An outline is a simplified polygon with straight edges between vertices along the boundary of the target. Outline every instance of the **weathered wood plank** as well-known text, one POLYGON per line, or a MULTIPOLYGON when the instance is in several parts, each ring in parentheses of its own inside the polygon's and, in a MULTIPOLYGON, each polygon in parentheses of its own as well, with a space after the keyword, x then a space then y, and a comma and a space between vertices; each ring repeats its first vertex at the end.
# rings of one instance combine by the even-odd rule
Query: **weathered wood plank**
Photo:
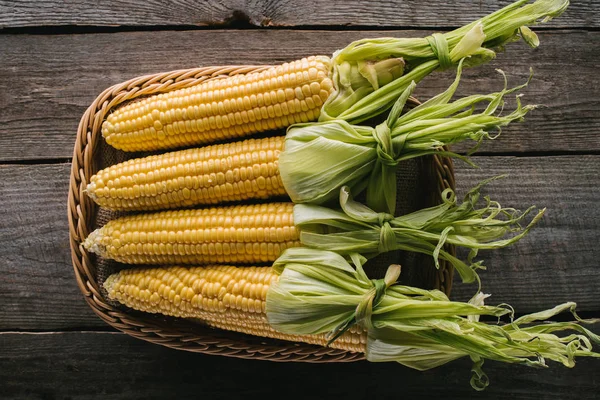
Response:
MULTIPOLYGON (((511 177, 490 185, 486 192, 504 205, 524 209, 532 204, 548 207, 547 215, 537 228, 526 238, 511 249, 481 254, 490 270, 482 273, 485 293, 493 293, 491 303, 509 302, 520 313, 536 311, 567 301, 576 301, 583 311, 600 311, 597 244, 600 240, 600 214, 596 207, 600 192, 600 156, 571 157, 516 158, 510 157, 476 157, 475 161, 482 167, 476 170, 457 165, 457 178, 462 192, 486 177, 509 172, 511 177)), ((48 165, 0 166, 0 277, 0 330, 39 330, 105 326, 88 308, 75 282, 72 270, 67 236, 66 199, 69 165, 48 165)), ((466 299, 477 287, 455 284, 455 298, 466 299)))
POLYGON ((0 166, 0 277, 0 330, 13 329, 60 329, 103 325, 87 305, 75 281, 70 254, 67 221, 67 193, 70 164, 35 166, 0 166))
MULTIPOLYGON (((301 6, 293 1, 273 1, 267 2, 238 0, 230 1, 210 1, 196 2, 188 0, 175 2, 167 6, 159 1, 129 1, 117 0, 98 2, 87 0, 72 1, 67 3, 55 0, 34 1, 30 0, 0 1, 0 28, 73 25, 110 26, 122 25, 133 26, 172 25, 201 26, 219 26, 235 22, 262 27, 301 26, 365 26, 382 27, 405 26, 415 27, 448 26, 459 26, 497 10, 512 2, 512 0, 497 0, 481 2, 462 0, 451 2, 414 2, 397 0, 388 2, 366 1, 303 1, 301 6)), ((565 14, 548 25, 554 27, 596 27, 600 25, 600 19, 597 14, 598 0, 573 1, 565 14)))
MULTIPOLYGON (((600 230, 600 211, 597 206, 600 193, 598 181, 600 171, 599 156, 582 156, 578 157, 503 157, 475 158, 481 169, 458 168, 456 175, 457 183, 463 193, 475 183, 489 177, 505 174, 510 174, 507 178, 492 183, 484 192, 504 206, 523 210, 532 205, 548 209, 542 221, 518 244, 510 248, 479 253, 489 269, 481 273, 484 292, 493 294, 491 303, 496 304, 504 302, 515 305, 517 312, 529 312, 534 304, 541 308, 568 301, 576 301, 586 308, 589 300, 593 301, 596 310, 599 304, 582 293, 589 291, 594 298, 600 291, 600 280, 597 241, 596 236, 600 230), (545 298, 544 304, 539 302, 539 298, 545 298)), ((455 285, 453 292, 455 297, 466 300, 475 292, 476 286, 455 285)))
POLYGON ((96 399, 99 395, 116 399, 208 398, 212 399, 245 398, 257 398, 278 393, 288 393, 292 387, 296 398, 314 398, 315 394, 326 393, 329 398, 363 399, 368 397, 391 398, 407 392, 414 398, 477 399, 593 399, 600 389, 600 376, 597 372, 598 359, 579 359, 573 370, 554 363, 547 369, 537 369, 486 362, 484 369, 492 382, 484 392, 476 392, 469 385, 471 362, 463 359, 426 372, 415 371, 394 363, 377 363, 360 362, 345 364, 278 363, 203 355, 169 349, 116 333, 71 332, 65 333, 30 334, 0 333, 0 392, 5 399, 58 398, 96 399), (343 382, 335 377, 344 376, 343 382))
MULTIPOLYGON (((253 30, 245 31, 129 32, 125 33, 39 36, 21 35, 0 35, 0 52, 3 66, 0 70, 0 160, 41 159, 70 157, 79 119, 87 107, 104 88, 135 76, 203 65, 277 63, 316 53, 329 54, 353 40, 367 36, 420 36, 428 33, 422 31, 348 32, 322 31, 280 31, 253 30)), ((572 31, 551 31, 540 33, 541 47, 534 51, 521 43, 513 44, 491 64, 465 72, 459 95, 495 91, 502 87, 502 79, 493 68, 503 68, 509 76, 512 86, 524 82, 531 66, 535 71, 535 78, 525 92, 524 101, 545 105, 530 114, 525 122, 507 128, 503 137, 481 149, 490 152, 582 151, 600 151, 600 78, 596 72, 600 51, 600 32, 572 31)), ((446 88, 452 79, 452 73, 446 72, 427 78, 417 89, 416 95, 425 99, 446 88)))

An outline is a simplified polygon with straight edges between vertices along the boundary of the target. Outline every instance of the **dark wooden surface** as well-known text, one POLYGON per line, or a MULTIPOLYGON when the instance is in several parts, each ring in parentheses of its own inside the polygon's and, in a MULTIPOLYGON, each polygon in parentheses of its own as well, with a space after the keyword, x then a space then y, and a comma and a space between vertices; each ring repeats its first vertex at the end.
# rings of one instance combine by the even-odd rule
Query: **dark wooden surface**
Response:
POLYGON ((475 392, 470 386, 470 361, 461 360, 427 372, 420 372, 389 363, 309 364, 276 363, 264 361, 234 359, 216 356, 207 356, 172 350, 113 332, 74 332, 50 333, 0 333, 0 342, 4 349, 0 356, 0 375, 4 398, 19 399, 99 399, 230 399, 265 398, 314 399, 331 398, 338 399, 402 398, 427 399, 557 399, 595 399, 600 381, 600 374, 583 374, 582 370, 594 371, 598 360, 581 360, 575 369, 565 369, 557 365, 543 370, 511 366, 490 362, 483 365, 491 380, 491 386, 484 392, 475 392), (17 371, 9 366, 18 365, 17 371))
MULTIPOLYGON (((380 27, 398 26, 421 27, 451 27, 462 25, 511 3, 511 0, 492 0, 482 1, 460 0, 449 2, 378 1, 310 0, 299 2, 291 0, 265 1, 226 0, 206 1, 182 0, 165 4, 159 0, 140 1, 112 0, 99 2, 92 0, 81 0, 65 2, 60 0, 11 0, 0 2, 4 9, 0 19, 0 28, 74 25, 87 26, 194 26, 205 27, 229 25, 238 23, 256 27, 274 27, 357 26, 380 27)), ((600 17, 597 12, 597 1, 593 0, 573 1, 568 14, 553 22, 549 27, 582 27, 587 28, 600 26, 600 17)))
MULTIPOLYGON (((4 68, 0 68, 0 100, 6 105, 0 109, 0 160, 71 158, 73 133, 77 130, 78 119, 98 93, 108 86, 138 75, 206 65, 278 63, 313 54, 330 54, 356 38, 378 36, 422 36, 431 31, 298 31, 272 30, 219 30, 136 32, 46 35, 0 35, 0 50, 4 68)), ((501 67, 508 75, 510 84, 515 86, 526 81, 532 66, 535 76, 530 86, 523 91, 523 101, 542 106, 529 115, 526 122, 506 130, 506 137, 484 146, 481 151, 497 153, 518 152, 600 152, 600 112, 600 76, 597 72, 597 56, 600 52, 600 32, 580 30, 543 31, 540 35, 542 46, 534 52, 523 43, 514 43, 491 64, 465 71, 458 95, 474 94, 480 89, 494 91, 502 89, 503 77, 494 70, 501 67)), ((415 95, 424 98, 445 89, 453 79, 451 71, 428 77, 419 86, 415 95)))
MULTIPOLYGON (((416 398, 458 398, 593 399, 600 390, 599 360, 580 360, 573 371, 553 363, 549 369, 537 370, 491 363, 485 365, 493 384, 485 393, 474 393, 469 386, 469 363, 463 360, 423 374, 396 365, 360 363, 339 365, 282 364, 199 355, 163 348, 117 333, 96 317, 83 300, 74 279, 68 245, 66 201, 71 156, 77 124, 87 105, 106 87, 138 75, 202 65, 258 63, 277 63, 310 54, 329 53, 360 37, 425 35, 434 30, 457 26, 508 3, 504 1, 411 2, 337 1, 204 2, 116 1, 0 1, 0 63, 0 399, 159 398, 268 398, 293 392, 304 398, 358 398, 406 395, 416 398)), ((532 312, 568 300, 576 301, 585 316, 600 316, 600 249, 600 100, 600 79, 596 70, 600 60, 599 1, 582 1, 573 3, 565 15, 540 30, 541 47, 535 51, 515 42, 491 64, 466 72, 458 94, 500 90, 503 80, 493 69, 505 69, 511 84, 523 83, 531 66, 536 73, 524 96, 524 102, 543 104, 522 123, 509 127, 497 141, 484 145, 475 160, 479 170, 457 163, 457 177, 460 193, 485 177, 507 173, 511 176, 490 185, 485 192, 505 205, 523 209, 532 204, 548 208, 546 217, 528 237, 510 250, 481 253, 489 269, 482 273, 485 292, 492 293, 492 303, 510 302, 519 313, 532 312)), ((446 73, 427 78, 418 88, 417 96, 426 100, 452 81, 452 74, 446 73)), ((456 284, 453 294, 456 299, 466 299, 475 288, 456 284)))

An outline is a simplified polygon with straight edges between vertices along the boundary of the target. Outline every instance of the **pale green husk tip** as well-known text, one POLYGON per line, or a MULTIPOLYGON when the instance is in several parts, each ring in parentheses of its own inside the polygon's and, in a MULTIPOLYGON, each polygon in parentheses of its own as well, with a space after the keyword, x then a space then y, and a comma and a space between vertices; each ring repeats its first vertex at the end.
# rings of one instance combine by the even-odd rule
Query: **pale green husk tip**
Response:
POLYGON ((521 121, 534 106, 521 104, 520 99, 516 96, 516 108, 511 112, 503 113, 505 97, 525 87, 531 78, 521 85, 508 89, 507 79, 503 72, 504 88, 499 92, 488 94, 476 94, 451 101, 460 81, 463 62, 458 65, 456 78, 448 89, 402 115, 403 110, 416 85, 413 81, 396 101, 386 121, 375 127, 354 125, 342 120, 296 125, 289 128, 286 136, 284 149, 279 158, 279 169, 281 178, 286 191, 295 203, 327 204, 338 198, 340 187, 349 186, 356 195, 366 189, 366 204, 376 211, 394 214, 396 203, 396 170, 400 162, 413 158, 433 154, 455 157, 469 162, 467 157, 445 150, 445 146, 469 140, 476 144, 471 151, 475 151, 483 140, 496 138, 503 128, 515 121, 521 121))
POLYGON ((514 319, 512 307, 504 306, 487 306, 483 301, 487 296, 479 292, 469 303, 448 300, 446 295, 437 290, 426 290, 369 279, 363 269, 364 258, 357 255, 351 257, 353 265, 337 253, 306 248, 287 249, 276 262, 274 268, 280 275, 279 280, 271 285, 267 294, 266 311, 269 324, 279 331, 292 334, 311 334, 328 333, 332 340, 357 323, 369 332, 366 353, 367 359, 373 362, 395 361, 411 368, 422 370, 433 368, 462 357, 469 357, 473 362, 471 385, 477 390, 483 390, 490 382, 481 368, 485 359, 534 367, 547 367, 550 360, 568 367, 574 367, 575 357, 600 357, 592 348, 592 343, 600 344, 600 337, 581 325, 595 323, 599 320, 581 320, 575 312, 575 303, 564 303, 553 308, 514 319), (551 322, 546 320, 569 310, 576 321, 570 322, 551 322), (479 320, 483 315, 508 318, 509 322, 486 323, 479 320))
POLYGON ((438 33, 422 38, 395 38, 389 37, 366 39, 361 39, 334 53, 333 80, 336 91, 323 106, 319 117, 320 121, 342 119, 352 123, 358 123, 373 117, 391 108, 395 100, 413 81, 418 82, 434 71, 454 68, 461 59, 467 58, 465 63, 470 66, 486 63, 495 57, 497 51, 503 50, 505 45, 521 38, 532 47, 539 46, 539 39, 528 26, 546 22, 562 14, 569 5, 569 0, 520 0, 467 25, 446 33, 438 33), (362 83, 358 84, 356 63, 381 61, 389 58, 402 60, 404 75, 398 76, 384 85, 374 84, 377 80, 366 76, 362 83), (347 82, 356 82, 349 86, 347 82))
POLYGON ((539 210, 525 227, 520 226, 526 217, 535 210, 533 206, 523 212, 510 208, 505 208, 488 197, 483 197, 483 205, 479 206, 481 198, 480 190, 486 184, 503 176, 489 178, 468 191, 462 202, 458 202, 455 193, 448 188, 441 195, 441 204, 396 217, 390 214, 376 212, 352 198, 349 188, 343 187, 340 191, 340 211, 316 205, 298 204, 294 206, 294 222, 300 230, 300 240, 303 245, 317 249, 332 251, 348 256, 355 252, 370 258, 378 254, 394 250, 402 250, 431 255, 439 268, 439 260, 446 260, 455 268, 465 283, 478 281, 477 270, 485 269, 481 261, 473 261, 478 251, 502 248, 521 240, 543 216, 546 209, 539 210), (469 256, 466 262, 454 256, 445 248, 446 244, 460 247, 470 250, 469 256))

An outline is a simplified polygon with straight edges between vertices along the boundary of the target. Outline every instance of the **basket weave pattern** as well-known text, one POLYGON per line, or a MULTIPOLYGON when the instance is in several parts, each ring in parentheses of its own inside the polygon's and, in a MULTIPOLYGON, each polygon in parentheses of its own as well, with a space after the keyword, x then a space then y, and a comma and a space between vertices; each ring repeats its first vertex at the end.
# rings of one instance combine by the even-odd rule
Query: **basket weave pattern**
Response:
MULTIPOLYGON (((83 192, 91 176, 103 166, 98 151, 102 147, 101 126, 109 110, 121 104, 145 96, 193 86, 210 79, 219 79, 227 76, 262 71, 270 66, 227 66, 223 67, 209 67, 181 70, 139 77, 110 87, 100 94, 83 114, 78 129, 72 162, 68 200, 68 213, 70 244, 75 276, 79 287, 93 311, 108 324, 129 335, 165 346, 195 352, 242 358, 264 359, 276 361, 331 362, 349 362, 364 359, 363 354, 299 343, 286 342, 212 329, 189 321, 134 312, 115 306, 105 298, 98 275, 97 260, 82 247, 81 243, 96 226, 97 205, 83 192)), ((455 187, 452 161, 446 157, 433 156, 431 169, 435 180, 432 186, 430 202, 435 203, 444 189, 455 187)), ((450 294, 453 269, 443 261, 439 271, 435 271, 434 278, 430 285, 450 294)))

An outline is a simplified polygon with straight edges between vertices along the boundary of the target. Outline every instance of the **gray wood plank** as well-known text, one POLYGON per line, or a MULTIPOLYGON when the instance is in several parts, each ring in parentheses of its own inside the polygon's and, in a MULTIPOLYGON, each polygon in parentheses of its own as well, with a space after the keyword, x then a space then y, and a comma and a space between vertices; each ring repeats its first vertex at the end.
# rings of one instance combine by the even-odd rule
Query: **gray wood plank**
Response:
POLYGON ((0 165, 0 277, 0 330, 13 329, 65 329, 79 327, 104 326, 87 305, 76 283, 70 257, 67 221, 67 193, 70 164, 34 166, 12 166, 0 165))
MULTIPOLYGON (((567 157, 476 157, 475 161, 480 165, 481 169, 459 168, 456 174, 457 185, 463 193, 475 183, 492 176, 510 174, 507 178, 491 183, 483 192, 506 207, 512 207, 523 210, 532 205, 548 209, 542 221, 520 242, 511 248, 481 252, 480 257, 485 260, 489 270, 481 273, 484 292, 493 294, 489 304, 507 303, 515 305, 517 312, 529 312, 534 304, 544 307, 568 301, 577 301, 585 310, 590 299, 597 311, 599 304, 584 293, 596 293, 600 292, 599 255, 596 236, 600 230, 600 211, 597 206, 600 193, 598 181, 600 171, 599 156, 571 156, 567 157), (538 301, 545 298, 543 305, 538 301), (551 296, 547 291, 550 286, 551 296)), ((476 286, 456 285, 453 289, 454 298, 466 300, 474 293, 476 286)))
POLYGON ((434 398, 440 395, 447 399, 513 399, 516 395, 520 399, 593 399, 600 388, 600 380, 597 373, 598 360, 579 358, 575 368, 569 369, 555 363, 545 370, 488 362, 483 366, 490 379, 490 385, 484 392, 476 392, 469 385, 471 363, 467 360, 459 360, 430 371, 419 372, 394 363, 377 363, 359 362, 343 364, 278 363, 203 355, 170 349, 138 340, 119 333, 70 332, 38 334, 0 333, 0 391, 6 399, 59 398, 90 399, 105 396, 115 399, 143 398, 148 399, 176 398, 182 399, 203 397, 213 399, 270 397, 276 393, 285 393, 292 387, 297 398, 309 398, 318 393, 327 393, 328 398, 362 399, 372 396, 386 398, 407 392, 416 398, 434 398), (347 384, 356 380, 357 385, 347 384))
POLYGON ((213 399, 245 398, 270 398, 293 389, 295 398, 313 398, 326 392, 328 398, 360 399, 371 398, 393 398, 408 392, 413 398, 476 399, 594 399, 600 389, 600 379, 597 373, 598 359, 579 359, 573 370, 553 363, 546 370, 486 362, 484 368, 490 379, 490 385, 484 392, 476 392, 469 385, 471 363, 464 359, 424 372, 415 371, 394 363, 377 363, 359 362, 344 364, 279 363, 202 355, 169 349, 117 333, 70 332, 37 334, 0 333, 0 392, 5 399, 59 398, 92 399, 104 396, 114 399, 208 398, 213 399))
MULTIPOLYGON (((110 26, 122 25, 133 26, 150 26, 154 25, 169 26, 217 26, 240 22, 253 26, 266 27, 310 26, 364 26, 383 27, 402 26, 406 27, 459 26, 499 9, 513 0, 496 0, 481 2, 469 0, 461 0, 450 2, 416 2, 396 0, 387 2, 334 0, 330 1, 304 1, 300 3, 285 0, 264 2, 239 0, 227 1, 207 1, 197 2, 189 0, 174 2, 167 5, 159 1, 133 1, 115 0, 99 2, 84 0, 65 2, 54 0, 0 1, 0 28, 20 27, 75 25, 110 26)), ((597 14, 598 0, 573 1, 566 13, 548 26, 556 27, 596 27, 600 25, 600 19, 597 14)))
MULTIPOLYGON (((566 157, 479 157, 475 159, 482 169, 470 169, 461 164, 457 165, 457 178, 462 192, 484 178, 510 172, 510 178, 491 184, 485 191, 505 206, 523 209, 532 204, 548 207, 547 215, 530 235, 510 249, 480 254, 490 269, 482 274, 485 293, 492 293, 491 303, 509 302, 520 313, 538 311, 565 301, 576 301, 581 311, 600 311, 600 280, 597 244, 600 239, 600 214, 596 207, 600 191, 600 156, 566 157)), ((87 306, 75 282, 70 258, 66 212, 66 198, 69 164, 53 165, 0 165, 0 277, 0 330, 37 330, 106 327, 87 306)), ((466 286, 456 283, 453 297, 466 300, 477 288, 472 285, 466 286)))
MULTIPOLYGON (((133 32, 106 34, 55 35, 0 35, 0 52, 3 66, 0 70, 0 161, 31 159, 70 158, 79 119, 87 107, 102 90, 109 86, 139 75, 205 65, 279 63, 313 54, 329 54, 355 39, 372 36, 420 36, 428 34, 423 31, 388 31, 376 32, 354 31, 272 31, 262 30, 240 31, 133 32)), ((461 95, 500 90, 503 81, 493 68, 502 68, 507 72, 512 86, 524 82, 531 66, 535 71, 535 78, 524 92, 524 101, 544 105, 527 116, 526 122, 508 127, 501 138, 480 150, 488 152, 584 152, 600 150, 600 80, 597 71, 600 49, 600 32, 572 31, 546 31, 540 34, 542 46, 534 52, 521 42, 508 45, 508 50, 488 65, 466 71, 459 91, 461 95)), ((426 78, 417 89, 416 95, 424 100, 446 88, 453 78, 452 73, 445 72, 426 78)))

